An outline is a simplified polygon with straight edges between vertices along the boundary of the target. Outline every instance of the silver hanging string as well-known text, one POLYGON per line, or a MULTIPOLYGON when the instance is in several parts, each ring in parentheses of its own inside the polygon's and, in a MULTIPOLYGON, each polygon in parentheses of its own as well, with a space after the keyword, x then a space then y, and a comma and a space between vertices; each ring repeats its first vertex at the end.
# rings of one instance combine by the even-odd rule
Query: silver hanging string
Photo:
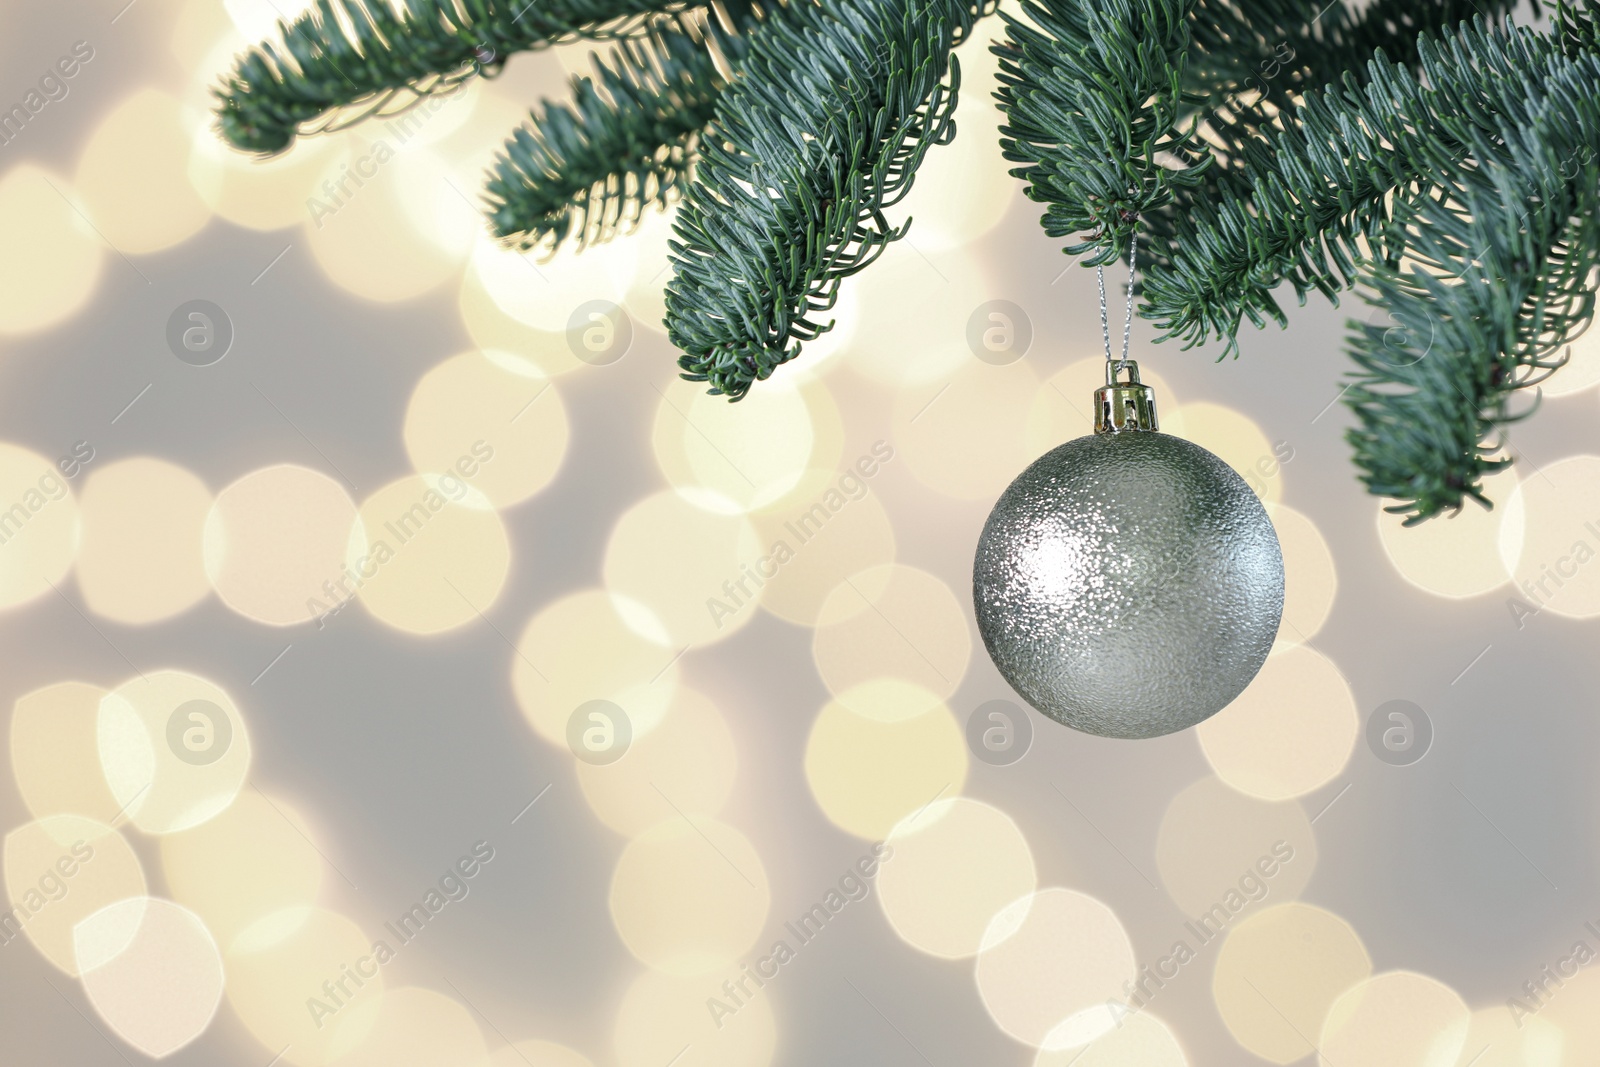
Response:
POLYGON ((1110 364, 1113 360, 1109 330, 1107 301, 1106 296, 1103 265, 1096 267, 1099 292, 1099 308, 1106 361, 1110 364))
POLYGON ((1130 242, 1129 272, 1122 354, 1118 369, 1119 374, 1125 368, 1128 358, 1131 336, 1131 326, 1134 308, 1134 290, 1136 275, 1137 249, 1137 232, 1135 231, 1130 242))
POLYGON ((1113 358, 1103 266, 1097 266, 1097 278, 1099 294, 1099 307, 1106 363, 1116 363, 1115 372, 1119 376, 1127 366, 1130 347, 1137 259, 1137 237, 1136 232, 1130 246, 1129 272, 1124 330, 1120 359, 1113 358))

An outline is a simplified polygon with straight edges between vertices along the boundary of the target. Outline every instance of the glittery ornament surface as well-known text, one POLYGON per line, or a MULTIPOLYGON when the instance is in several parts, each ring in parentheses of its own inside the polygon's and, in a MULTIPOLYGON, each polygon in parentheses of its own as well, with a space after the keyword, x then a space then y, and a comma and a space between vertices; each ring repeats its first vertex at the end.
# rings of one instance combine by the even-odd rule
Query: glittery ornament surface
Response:
POLYGON ((1073 728, 1104 736, 1132 738, 1157 736, 1190 727, 1222 709, 1244 689, 1263 664, 1276 635, 1283 606, 1284 572, 1280 547, 1266 511, 1241 477, 1216 456, 1189 441, 1153 431, 1084 436, 1057 447, 1026 469, 1000 497, 981 534, 974 567, 974 597, 978 626, 993 661, 1010 684, 1039 711, 1073 728))

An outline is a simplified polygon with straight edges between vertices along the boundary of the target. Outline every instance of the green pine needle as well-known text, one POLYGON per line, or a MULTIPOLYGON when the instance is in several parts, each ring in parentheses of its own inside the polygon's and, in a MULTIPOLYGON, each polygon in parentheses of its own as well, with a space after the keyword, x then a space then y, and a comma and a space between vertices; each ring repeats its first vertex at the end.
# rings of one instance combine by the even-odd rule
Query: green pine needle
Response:
MULTIPOLYGON (((1349 435, 1366 484, 1416 522, 1481 496, 1481 478, 1504 465, 1500 430, 1512 419, 1510 396, 1557 366, 1560 347, 1585 326, 1594 311, 1590 273, 1600 262, 1595 161, 1600 152, 1600 60, 1592 49, 1594 8, 1564 14, 1560 36, 1474 24, 1396 50, 1419 69, 1378 56, 1326 89, 1287 92, 1284 87, 1325 67, 1315 51, 1284 50, 1243 100, 1225 62, 1195 56, 1195 37, 1175 25, 1186 13, 1193 27, 1209 26, 1206 48, 1221 48, 1206 0, 1038 0, 1025 10, 1034 27, 1013 23, 1001 52, 1009 78, 1001 96, 1017 138, 1007 145, 1012 158, 1029 161, 1030 195, 1048 202, 1047 233, 1089 232, 1067 251, 1092 251, 1091 263, 1125 252, 1127 230, 1117 220, 1137 212, 1156 221, 1142 239, 1141 315, 1187 347, 1216 338, 1232 353, 1242 323, 1286 322, 1274 291, 1286 281, 1302 300, 1313 289, 1332 299, 1357 284, 1396 319, 1397 327, 1357 326, 1351 345, 1358 370, 1344 397, 1359 421, 1349 435), (1220 164, 1199 184, 1192 127, 1174 117, 1180 82, 1204 119, 1209 160, 1220 164), (1194 66, 1231 91, 1223 101, 1208 98, 1194 66), (1106 11, 1128 39, 1107 49, 1106 11)), ((1323 47, 1342 55, 1374 34, 1335 22, 1323 47)), ((1259 39, 1234 27, 1234 40, 1259 39)))
POLYGON ((487 184, 488 213, 493 233, 525 249, 546 243, 558 245, 573 233, 579 246, 608 239, 618 228, 636 222, 649 206, 666 207, 686 186, 700 133, 710 120, 725 83, 708 47, 709 40, 729 62, 742 55, 742 39, 678 16, 666 16, 651 25, 644 37, 619 42, 610 62, 596 56, 594 77, 573 77, 571 105, 546 103, 507 141, 487 184))
POLYGON ((971 8, 951 0, 789 0, 753 35, 738 78, 718 102, 695 178, 676 217, 672 259, 677 273, 667 292, 669 337, 684 353, 679 362, 685 376, 735 400, 799 352, 801 344, 832 327, 815 316, 832 308, 842 279, 870 265, 906 229, 893 227, 883 212, 904 197, 927 150, 952 138, 960 72, 950 50, 991 7, 971 8))
POLYGON ((236 148, 268 155, 286 150, 304 128, 349 109, 362 116, 433 93, 450 90, 476 74, 495 72, 510 55, 578 37, 601 39, 636 33, 648 16, 694 7, 692 0, 403 0, 403 14, 387 0, 317 0, 317 5, 288 24, 280 22, 280 41, 268 41, 242 55, 217 92, 219 131, 236 148))
MULTIPOLYGON (((1338 297, 1354 288, 1392 324, 1352 323, 1351 442, 1366 485, 1414 522, 1483 498, 1482 477, 1505 465, 1503 430, 1535 405, 1512 401, 1562 363, 1562 347, 1592 320, 1600 238, 1600 0, 1558 4, 1548 29, 1509 28, 1512 0, 1374 0, 1358 13, 1328 0, 1025 0, 999 51, 1003 151, 1045 209, 1044 229, 1090 266, 1126 256, 1139 240, 1141 314, 1187 347, 1213 341, 1234 354, 1242 326, 1285 322, 1278 291, 1338 297)), ((510 139, 487 181, 492 230, 526 247, 599 241, 680 195, 666 322, 685 376, 737 400, 824 330, 841 283, 904 234, 884 213, 906 195, 929 147, 951 139, 959 72, 950 52, 996 0, 761 0, 715 0, 716 20, 695 0, 321 0, 315 8, 242 58, 218 92, 218 123, 226 139, 249 152, 281 152, 301 133, 330 128, 495 71, 509 54, 579 37, 616 40, 592 77, 574 78, 571 104, 543 104, 510 139)))

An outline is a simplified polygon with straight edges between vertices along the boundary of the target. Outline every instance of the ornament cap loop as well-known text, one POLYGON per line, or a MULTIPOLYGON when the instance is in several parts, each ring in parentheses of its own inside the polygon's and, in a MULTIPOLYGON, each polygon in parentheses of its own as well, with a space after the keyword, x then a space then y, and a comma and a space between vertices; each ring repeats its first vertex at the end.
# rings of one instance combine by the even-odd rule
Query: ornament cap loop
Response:
POLYGON ((1106 385, 1096 390, 1094 396, 1095 420, 1095 434, 1112 434, 1131 431, 1154 431, 1158 429, 1154 390, 1140 382, 1137 362, 1129 360, 1107 360, 1106 385), (1128 381, 1120 381, 1119 377, 1125 367, 1128 381))

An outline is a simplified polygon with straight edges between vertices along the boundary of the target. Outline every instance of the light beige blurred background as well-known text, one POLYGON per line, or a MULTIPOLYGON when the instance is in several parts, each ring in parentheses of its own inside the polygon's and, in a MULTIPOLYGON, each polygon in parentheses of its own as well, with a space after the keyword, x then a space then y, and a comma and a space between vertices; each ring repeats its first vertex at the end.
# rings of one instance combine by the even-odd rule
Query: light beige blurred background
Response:
POLYGON ((0 11, 0 108, 23 107, 0 149, 0 574, 9 760, 0 796, 9 915, 0 915, 0 1046, 5 1064, 295 1064, 682 1067, 853 1064, 1163 1067, 1254 1064, 1576 1067, 1600 1062, 1596 839, 1594 622, 1600 595, 1600 453, 1595 428, 1600 348, 1586 340, 1513 440, 1517 466, 1488 483, 1498 507, 1403 531, 1359 488, 1343 442, 1341 310, 1310 306, 1227 362, 1134 338, 1164 423, 1233 462, 1268 503, 1285 551, 1290 588, 1280 644, 1249 691, 1201 729, 1147 742, 1092 739, 1022 711, 983 655, 968 601, 971 548, 993 498, 1036 454, 1086 430, 1101 344, 1092 275, 1060 257, 998 155, 984 44, 966 46, 959 139, 929 156, 908 205, 912 235, 846 288, 835 331, 734 407, 680 381, 660 326, 669 221, 580 256, 520 257, 487 241, 475 209, 484 166, 525 109, 585 62, 582 48, 514 58, 502 76, 396 120, 310 140, 267 165, 229 154, 208 131, 207 92, 233 55, 290 9, 261 0, 67 0, 0 11))

